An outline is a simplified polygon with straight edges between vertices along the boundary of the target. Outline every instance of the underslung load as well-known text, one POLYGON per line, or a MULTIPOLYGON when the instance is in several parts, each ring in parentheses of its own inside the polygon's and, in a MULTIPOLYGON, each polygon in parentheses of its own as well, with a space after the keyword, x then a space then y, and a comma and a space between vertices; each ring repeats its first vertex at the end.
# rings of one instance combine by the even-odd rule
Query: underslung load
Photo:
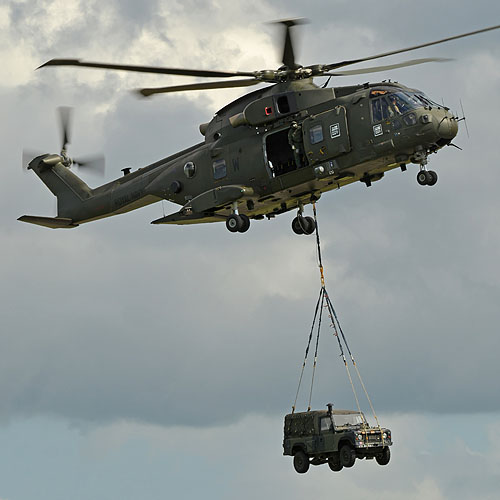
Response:
POLYGON ((284 425, 283 455, 293 456, 294 469, 299 473, 306 473, 311 465, 320 465, 328 463, 331 470, 335 472, 354 466, 356 459, 375 459, 379 465, 388 465, 391 456, 389 447, 393 444, 391 430, 380 426, 371 401, 328 294, 326 290, 322 260, 315 204, 313 204, 316 239, 321 280, 321 289, 315 310, 313 322, 309 336, 295 399, 291 413, 285 416, 284 425), (311 410, 311 402, 318 355, 319 338, 323 312, 326 308, 333 334, 336 338, 356 402, 357 410, 344 410, 334 409, 332 404, 327 404, 327 410, 311 410), (316 329, 316 343, 307 411, 301 412, 295 411, 309 352, 315 329, 316 329), (362 411, 346 357, 344 347, 347 351, 376 421, 376 426, 370 426, 362 411))

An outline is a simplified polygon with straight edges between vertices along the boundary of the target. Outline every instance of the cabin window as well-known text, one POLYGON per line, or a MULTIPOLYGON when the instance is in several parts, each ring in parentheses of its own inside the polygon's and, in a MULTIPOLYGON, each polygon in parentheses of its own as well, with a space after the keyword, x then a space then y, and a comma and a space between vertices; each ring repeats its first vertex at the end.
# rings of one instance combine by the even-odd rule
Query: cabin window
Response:
POLYGON ((227 174, 227 168, 226 163, 224 159, 218 159, 220 160, 216 160, 213 164, 213 169, 214 179, 217 180, 224 178, 227 174))
POLYGON ((323 141, 323 129, 321 123, 310 128, 309 132, 310 138, 310 143, 313 145, 319 143, 323 141))
POLYGON ((184 166, 184 174, 185 174, 187 178, 193 178, 196 172, 196 167, 194 163, 192 162, 187 162, 184 166))

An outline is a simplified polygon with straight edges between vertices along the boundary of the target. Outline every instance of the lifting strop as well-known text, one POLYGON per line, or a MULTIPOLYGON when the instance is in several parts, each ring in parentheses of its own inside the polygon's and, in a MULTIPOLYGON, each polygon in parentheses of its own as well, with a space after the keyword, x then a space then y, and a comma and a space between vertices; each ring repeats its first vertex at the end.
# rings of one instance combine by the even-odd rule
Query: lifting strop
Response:
POLYGON ((319 339, 322 321, 322 315, 325 308, 328 312, 328 316, 333 333, 337 340, 341 356, 345 366, 348 378, 352 388, 358 411, 362 414, 358 397, 345 354, 344 349, 344 345, 347 351, 358 378, 361 386, 365 394, 378 427, 381 431, 380 425, 371 400, 369 396, 341 326, 339 320, 325 286, 324 269, 322 259, 316 208, 315 202, 313 208, 314 215, 318 262, 320 273, 321 283, 321 287, 317 303, 316 304, 312 326, 310 331, 299 381, 294 403, 292 407, 292 413, 295 412, 298 397, 315 328, 316 327, 316 334, 315 351, 312 371, 311 384, 309 394, 308 411, 311 411, 311 402, 318 355, 319 339))

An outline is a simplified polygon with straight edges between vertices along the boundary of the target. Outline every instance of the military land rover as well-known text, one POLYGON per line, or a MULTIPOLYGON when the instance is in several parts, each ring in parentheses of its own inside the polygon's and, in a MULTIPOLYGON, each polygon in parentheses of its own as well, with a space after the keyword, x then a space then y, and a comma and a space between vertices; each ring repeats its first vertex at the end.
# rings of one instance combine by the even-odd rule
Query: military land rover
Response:
POLYGON ((391 430, 383 428, 369 426, 362 412, 343 410, 333 410, 330 403, 327 410, 323 410, 291 413, 285 416, 284 427, 284 438, 283 442, 284 454, 293 456, 294 469, 299 473, 306 473, 311 465, 319 465, 328 463, 331 470, 335 472, 354 466, 356 459, 375 459, 381 465, 386 465, 390 462, 391 430))

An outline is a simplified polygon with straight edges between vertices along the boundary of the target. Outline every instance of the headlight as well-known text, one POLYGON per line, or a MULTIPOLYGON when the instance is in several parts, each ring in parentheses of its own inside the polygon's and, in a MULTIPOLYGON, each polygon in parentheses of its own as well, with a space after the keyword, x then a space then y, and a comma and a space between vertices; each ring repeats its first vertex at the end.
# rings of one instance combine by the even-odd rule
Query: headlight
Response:
POLYGON ((387 433, 384 432, 382 436, 383 436, 383 439, 387 439, 388 435, 387 437, 387 433))

